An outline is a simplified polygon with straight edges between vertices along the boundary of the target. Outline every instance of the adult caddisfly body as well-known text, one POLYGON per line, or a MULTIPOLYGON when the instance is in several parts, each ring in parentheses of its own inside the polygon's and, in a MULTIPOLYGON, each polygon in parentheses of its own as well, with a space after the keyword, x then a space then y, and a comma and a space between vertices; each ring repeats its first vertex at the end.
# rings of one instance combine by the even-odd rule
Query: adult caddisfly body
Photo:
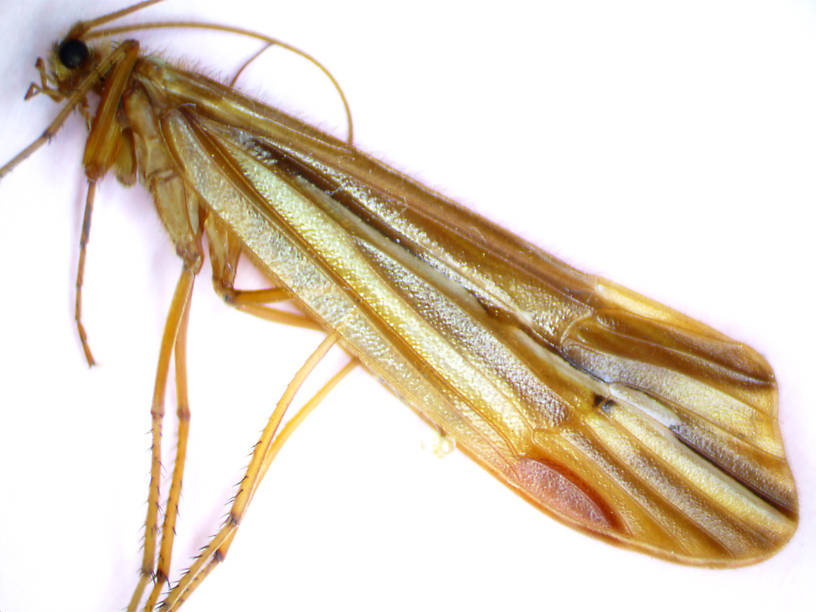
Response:
MULTIPOLYGON (((159 513, 159 457, 164 394, 173 354, 182 423, 186 420, 185 327, 193 281, 203 261, 203 237, 209 246, 216 288, 231 302, 254 313, 290 323, 317 326, 329 332, 315 359, 336 341, 413 408, 502 481, 568 525, 617 543, 683 563, 723 566, 745 564, 767 557, 789 538, 796 525, 797 500, 776 424, 776 386, 770 369, 756 352, 690 319, 605 280, 581 274, 493 224, 440 197, 348 145, 214 81, 142 53, 136 40, 99 44, 107 19, 77 25, 59 44, 38 88, 64 105, 56 122, 33 147, 0 171, 4 173, 49 137, 76 106, 92 126, 82 161, 90 183, 87 210, 91 210, 96 181, 111 171, 128 185, 138 177, 151 194, 183 265, 166 325, 152 414, 154 447, 144 562, 132 609, 157 603, 167 578, 186 437, 182 426, 176 470, 163 518, 159 513), (242 292, 233 287, 234 270, 242 252, 267 275, 274 287, 263 292, 242 292), (306 318, 276 314, 265 305, 283 296, 294 300, 306 318), (101 97, 93 113, 84 102, 91 93, 101 97)), ((167 605, 175 608, 225 555, 255 489, 289 430, 277 430, 286 401, 282 401, 258 446, 226 524, 168 596, 167 605)))

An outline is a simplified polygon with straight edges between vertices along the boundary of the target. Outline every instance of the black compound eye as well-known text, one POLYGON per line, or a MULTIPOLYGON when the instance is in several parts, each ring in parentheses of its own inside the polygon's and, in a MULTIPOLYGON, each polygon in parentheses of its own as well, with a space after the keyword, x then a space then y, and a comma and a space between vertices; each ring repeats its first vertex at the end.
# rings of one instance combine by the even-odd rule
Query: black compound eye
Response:
POLYGON ((88 47, 83 41, 76 39, 66 39, 59 45, 58 56, 61 63, 67 68, 72 69, 81 66, 88 57, 89 53, 88 47))

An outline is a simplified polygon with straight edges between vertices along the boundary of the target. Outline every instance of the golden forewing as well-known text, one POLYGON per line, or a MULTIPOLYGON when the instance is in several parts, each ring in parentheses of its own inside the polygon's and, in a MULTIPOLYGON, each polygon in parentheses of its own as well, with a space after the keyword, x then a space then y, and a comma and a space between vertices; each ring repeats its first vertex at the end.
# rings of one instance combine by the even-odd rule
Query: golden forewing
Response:
POLYGON ((170 98, 162 100, 164 133, 181 175, 254 255, 257 264, 288 287, 311 317, 341 334, 346 347, 413 408, 453 437, 458 445, 526 497, 573 526, 658 555, 689 563, 726 564, 745 563, 765 558, 789 538, 796 523, 796 495, 776 423, 776 386, 770 369, 756 352, 682 315, 606 281, 581 274, 494 225, 427 190, 345 144, 204 79, 146 60, 138 69, 147 88, 159 77, 170 98), (167 111, 184 103, 186 111, 167 111))

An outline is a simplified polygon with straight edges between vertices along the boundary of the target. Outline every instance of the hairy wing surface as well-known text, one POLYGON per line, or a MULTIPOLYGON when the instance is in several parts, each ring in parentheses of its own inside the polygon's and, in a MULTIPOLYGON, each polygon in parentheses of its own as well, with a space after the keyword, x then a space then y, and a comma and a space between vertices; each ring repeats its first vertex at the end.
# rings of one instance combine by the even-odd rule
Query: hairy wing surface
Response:
MULTIPOLYGON (((753 562, 769 555, 789 538, 796 525, 796 495, 776 422, 776 388, 772 372, 756 352, 683 315, 597 277, 583 275, 495 225, 428 190, 352 148, 288 116, 253 103, 238 126, 218 114, 217 83, 188 83, 183 73, 170 74, 184 83, 184 98, 199 111, 169 113, 163 124, 181 174, 245 245, 259 265, 290 288, 307 311, 325 326, 338 331, 350 351, 420 414, 449 433, 464 450, 536 504, 575 527, 651 553, 687 563, 728 564, 753 562)), ((231 93, 233 105, 251 103, 231 93)))

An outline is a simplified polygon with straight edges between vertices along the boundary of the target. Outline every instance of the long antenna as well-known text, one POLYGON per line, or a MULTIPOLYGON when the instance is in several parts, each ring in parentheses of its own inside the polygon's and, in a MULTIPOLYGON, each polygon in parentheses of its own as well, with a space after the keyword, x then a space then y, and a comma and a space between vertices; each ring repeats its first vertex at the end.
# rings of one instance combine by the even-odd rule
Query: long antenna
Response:
POLYGON ((164 0, 145 0, 134 5, 102 16, 88 21, 82 21, 76 24, 71 30, 68 37, 75 38, 82 38, 85 33, 91 29, 100 25, 114 21, 120 18, 162 2, 164 0))
MULTIPOLYGON (((288 43, 253 31, 237 27, 202 22, 188 21, 167 21, 165 22, 152 22, 123 26, 119 26, 101 29, 91 32, 86 30, 81 37, 85 41, 97 38, 105 38, 121 34, 137 31, 159 29, 194 29, 209 30, 239 35, 264 42, 268 46, 278 46, 302 57, 314 65, 329 79, 341 98, 345 113, 348 127, 347 143, 352 144, 353 138, 353 122, 349 105, 346 97, 339 83, 327 68, 318 60, 304 51, 288 43)), ((128 13, 138 9, 141 5, 137 5, 129 9, 125 9, 128 13)), ((141 3, 143 5, 152 4, 163 0, 151 0, 151 2, 141 3)), ((106 17, 104 23, 111 20, 106 17)))

